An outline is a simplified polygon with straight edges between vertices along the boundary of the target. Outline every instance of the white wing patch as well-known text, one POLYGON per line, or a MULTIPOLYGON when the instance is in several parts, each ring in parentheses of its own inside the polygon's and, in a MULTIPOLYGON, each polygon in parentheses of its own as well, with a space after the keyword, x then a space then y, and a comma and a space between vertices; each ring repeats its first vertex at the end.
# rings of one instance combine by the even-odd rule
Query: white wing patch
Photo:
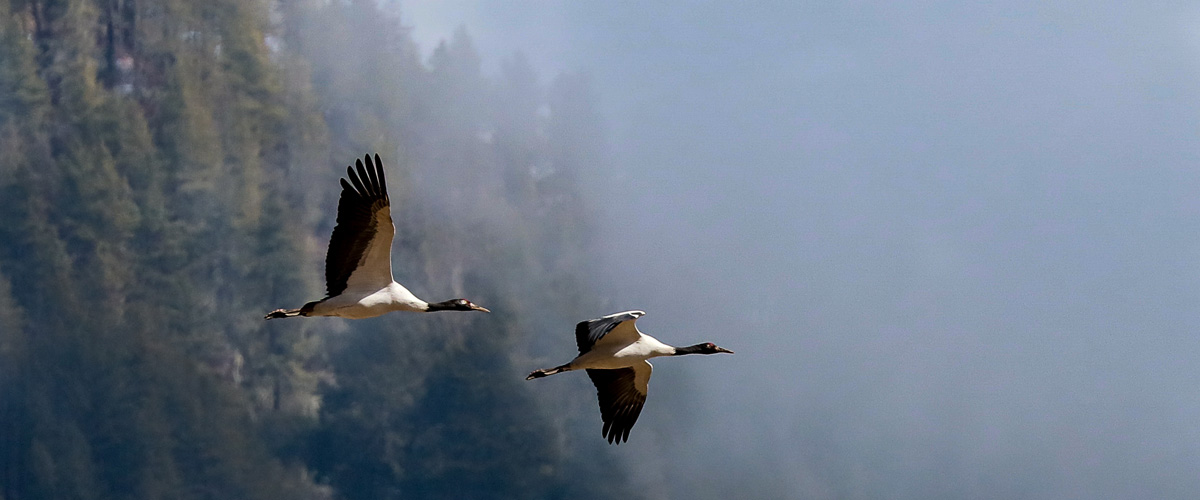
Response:
POLYGON ((640 364, 636 364, 632 367, 635 372, 634 388, 645 398, 648 394, 648 383, 653 371, 653 365, 648 361, 644 361, 640 364))
POLYGON ((395 232, 390 213, 390 207, 384 206, 374 213, 375 233, 363 255, 358 267, 353 271, 347 280, 347 290, 366 293, 383 289, 393 282, 393 278, 391 266, 391 248, 395 232))
POLYGON ((643 334, 636 328, 636 324, 637 315, 631 318, 620 322, 594 344, 593 349, 600 351, 614 351, 618 350, 622 347, 632 344, 640 339, 643 334))

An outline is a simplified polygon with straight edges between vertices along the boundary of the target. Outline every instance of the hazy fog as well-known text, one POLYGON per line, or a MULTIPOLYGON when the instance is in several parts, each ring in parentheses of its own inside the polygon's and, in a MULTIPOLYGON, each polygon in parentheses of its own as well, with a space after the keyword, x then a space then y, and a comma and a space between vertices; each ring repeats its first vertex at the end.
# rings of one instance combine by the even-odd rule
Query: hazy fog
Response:
MULTIPOLYGON (((657 361, 650 401, 628 445, 616 450, 658 496, 733 498, 740 492, 791 498, 1195 498, 1200 495, 1200 340, 1197 334, 1200 236, 1200 8, 1188 3, 1114 2, 867 2, 523 2, 400 2, 424 52, 465 24, 491 72, 515 51, 524 52, 547 80, 564 69, 589 73, 609 128, 612 169, 584 173, 607 247, 594 272, 610 303, 596 305, 596 316, 633 307, 647 310, 641 329, 676 345, 710 340, 737 351, 735 355, 657 361)), ((560 335, 564 361, 572 355, 571 325, 562 325, 560 335)))

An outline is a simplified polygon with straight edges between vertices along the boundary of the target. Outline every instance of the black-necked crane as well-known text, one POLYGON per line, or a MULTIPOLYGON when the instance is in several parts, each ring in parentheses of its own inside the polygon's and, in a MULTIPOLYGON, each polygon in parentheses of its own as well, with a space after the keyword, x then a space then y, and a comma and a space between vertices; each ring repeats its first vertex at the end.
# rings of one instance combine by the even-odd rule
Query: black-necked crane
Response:
POLYGON ((649 381, 653 368, 648 359, 656 357, 695 354, 734 353, 712 343, 703 343, 685 347, 676 347, 665 344, 637 329, 634 321, 646 313, 642 311, 626 311, 578 323, 575 332, 579 355, 569 363, 549 369, 540 369, 531 373, 525 380, 544 377, 566 371, 585 369, 596 388, 603 422, 602 434, 612 445, 627 441, 631 429, 638 418, 647 398, 649 381))
POLYGON ((390 205, 382 163, 377 153, 373 159, 368 155, 356 161, 355 168, 347 167, 347 178, 340 179, 341 191, 336 222, 326 254, 325 269, 327 296, 320 300, 306 303, 298 309, 278 309, 266 315, 266 319, 300 316, 333 316, 352 319, 370 318, 394 311, 427 312, 442 311, 489 311, 462 298, 433 303, 423 301, 393 279, 391 268, 391 248, 395 230, 390 214, 390 205))

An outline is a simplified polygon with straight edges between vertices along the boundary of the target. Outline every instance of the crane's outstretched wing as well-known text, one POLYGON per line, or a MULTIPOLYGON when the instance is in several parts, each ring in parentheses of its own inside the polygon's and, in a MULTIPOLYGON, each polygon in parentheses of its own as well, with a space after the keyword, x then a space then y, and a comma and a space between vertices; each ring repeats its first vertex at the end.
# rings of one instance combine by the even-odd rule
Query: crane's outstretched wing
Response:
POLYGON ((390 252, 395 231, 390 215, 390 202, 387 192, 382 163, 377 153, 373 159, 368 155, 362 160, 356 160, 356 169, 347 166, 347 179, 341 179, 342 190, 338 206, 337 223, 330 239, 325 265, 327 295, 331 297, 342 294, 347 288, 355 289, 376 290, 392 283, 390 252))
POLYGON ((648 382, 653 369, 649 362, 643 361, 633 367, 617 369, 586 369, 587 373, 596 387, 603 422, 602 435, 612 444, 619 444, 627 439, 631 429, 636 422, 645 403, 648 392, 648 382))
POLYGON ((599 318, 578 323, 576 329, 576 337, 579 353, 582 354, 592 349, 595 344, 607 336, 611 336, 610 341, 619 341, 627 344, 636 341, 640 334, 635 325, 635 320, 644 315, 644 311, 635 310, 612 314, 599 318))

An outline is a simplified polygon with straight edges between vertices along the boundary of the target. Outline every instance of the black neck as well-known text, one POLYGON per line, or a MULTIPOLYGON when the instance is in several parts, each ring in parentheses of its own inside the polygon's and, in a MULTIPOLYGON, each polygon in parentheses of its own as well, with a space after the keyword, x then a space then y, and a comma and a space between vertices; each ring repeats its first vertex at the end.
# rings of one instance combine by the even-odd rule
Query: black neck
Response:
POLYGON ((431 312, 454 310, 456 309, 455 303, 454 299, 442 302, 432 303, 427 304, 426 311, 431 312))
POLYGON ((698 344, 693 346, 681 347, 676 347, 673 355, 699 354, 704 346, 704 344, 698 344))

